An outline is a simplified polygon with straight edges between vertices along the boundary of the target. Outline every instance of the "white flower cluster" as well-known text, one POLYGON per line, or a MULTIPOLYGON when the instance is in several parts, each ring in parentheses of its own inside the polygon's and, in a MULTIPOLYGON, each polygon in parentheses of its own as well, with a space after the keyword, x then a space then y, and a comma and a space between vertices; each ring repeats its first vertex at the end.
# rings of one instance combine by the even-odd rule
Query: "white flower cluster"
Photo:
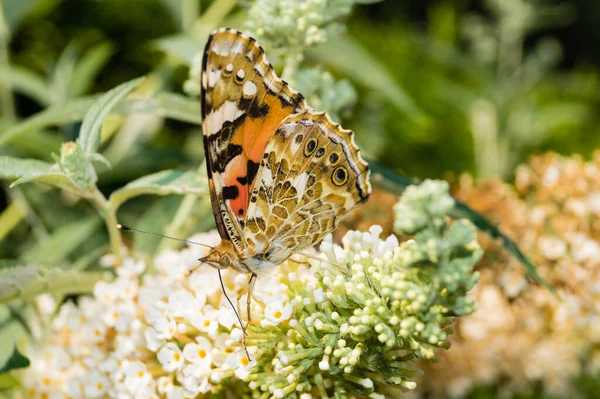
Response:
MULTIPOLYGON (((23 373, 24 392, 27 398, 137 398, 141 399, 160 398, 179 399, 196 397, 200 394, 219 391, 221 379, 234 375, 245 377, 251 366, 242 347, 231 339, 241 336, 235 316, 222 294, 216 271, 206 266, 190 272, 198 264, 197 259, 205 255, 203 247, 192 247, 179 252, 164 252, 155 261, 156 272, 143 274, 146 268, 145 264, 128 259, 117 270, 118 276, 112 283, 100 282, 96 285, 93 298, 81 297, 76 305, 71 302, 64 303, 53 321, 45 348, 32 356, 32 367, 23 373)), ((247 277, 226 271, 223 275, 226 286, 233 297, 246 286, 247 277)), ((197 241, 212 245, 219 241, 218 233, 210 233, 194 237, 197 241)))

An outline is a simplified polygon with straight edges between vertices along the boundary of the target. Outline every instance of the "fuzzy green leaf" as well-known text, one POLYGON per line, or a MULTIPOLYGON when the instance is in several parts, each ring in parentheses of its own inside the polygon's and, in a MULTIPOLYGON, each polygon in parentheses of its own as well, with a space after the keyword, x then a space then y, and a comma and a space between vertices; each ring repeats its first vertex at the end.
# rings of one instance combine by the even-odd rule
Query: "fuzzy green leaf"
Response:
POLYGON ((0 374, 6 373, 12 370, 16 369, 29 367, 30 363, 29 359, 21 354, 16 346, 15 346, 11 356, 8 360, 0 369, 0 374))
POLYGON ((103 42, 94 46, 87 51, 83 55, 76 65, 72 75, 68 84, 68 92, 70 96, 75 97, 79 96, 87 92, 89 88, 101 70, 106 64, 112 55, 114 51, 112 44, 108 42, 103 42))
POLYGON ((16 92, 23 94, 33 99, 42 105, 46 106, 51 103, 50 92, 48 85, 42 77, 35 73, 25 68, 17 66, 11 66, 8 68, 4 66, 0 66, 0 74, 7 75, 10 81, 12 89, 16 92))
POLYGON ((23 257, 25 261, 33 262, 37 261, 49 265, 59 264, 66 260, 69 254, 89 238, 98 228, 101 224, 101 219, 97 216, 92 216, 62 226, 52 233, 48 239, 36 245, 28 250, 23 257))
POLYGON ((0 156, 0 179, 13 180, 18 179, 26 175, 35 174, 49 173, 53 165, 52 164, 34 159, 23 159, 4 156, 0 156))
POLYGON ((44 129, 50 126, 59 125, 80 121, 87 111, 97 100, 99 96, 95 95, 74 100, 64 104, 53 106, 30 117, 22 122, 12 126, 0 135, 0 146, 4 145, 16 138, 30 132, 44 129))
POLYGON ((422 122, 426 119, 425 115, 394 79, 384 66, 364 48, 351 38, 346 36, 331 39, 325 43, 307 51, 309 58, 341 72, 352 79, 357 83, 365 86, 385 96, 389 101, 416 121, 422 122))
POLYGON ((140 84, 143 78, 138 78, 122 84, 104 94, 85 114, 80 132, 79 141, 85 153, 90 154, 96 152, 100 144, 100 135, 103 120, 111 111, 115 105, 131 91, 140 84))
POLYGON ((121 204, 136 196, 148 194, 160 195, 179 194, 189 194, 202 195, 207 193, 206 176, 197 172, 173 170, 165 170, 138 179, 128 184, 111 195, 110 200, 113 209, 117 209, 121 204))
POLYGON ((14 187, 21 184, 29 182, 35 182, 48 184, 69 191, 76 193, 79 190, 75 184, 71 181, 67 175, 62 172, 58 171, 51 171, 47 172, 37 172, 31 173, 24 175, 15 181, 10 185, 10 188, 14 187))
POLYGON ((8 303, 14 300, 19 299, 24 301, 32 299, 42 294, 51 293, 60 296, 65 295, 89 293, 93 291, 93 287, 97 281, 108 277, 107 273, 89 272, 81 272, 73 270, 66 270, 56 267, 50 268, 34 263, 29 263, 25 264, 20 260, 14 261, 4 261, 3 266, 0 270, 0 304, 8 303))

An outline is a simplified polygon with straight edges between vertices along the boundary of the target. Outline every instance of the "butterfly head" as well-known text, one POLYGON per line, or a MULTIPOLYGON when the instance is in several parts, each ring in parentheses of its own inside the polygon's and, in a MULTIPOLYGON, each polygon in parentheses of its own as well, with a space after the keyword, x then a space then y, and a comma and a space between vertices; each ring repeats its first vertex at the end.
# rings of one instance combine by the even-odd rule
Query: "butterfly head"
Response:
POLYGON ((235 252, 233 246, 229 240, 223 240, 220 244, 215 247, 204 257, 199 259, 200 262, 205 263, 217 269, 226 269, 231 267, 236 269, 236 263, 235 261, 236 257, 235 252))

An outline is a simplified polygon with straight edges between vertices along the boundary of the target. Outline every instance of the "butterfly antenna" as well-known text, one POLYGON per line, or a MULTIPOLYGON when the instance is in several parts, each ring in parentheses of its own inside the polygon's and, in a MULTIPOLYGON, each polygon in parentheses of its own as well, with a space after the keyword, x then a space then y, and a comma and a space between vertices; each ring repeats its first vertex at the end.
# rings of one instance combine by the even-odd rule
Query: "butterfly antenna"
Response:
POLYGON ((212 249, 214 249, 214 247, 204 244, 184 239, 181 239, 157 233, 152 232, 148 232, 133 228, 121 224, 117 224, 116 226, 119 230, 124 231, 128 231, 146 234, 160 237, 173 240, 182 242, 195 245, 203 246, 212 249))
POLYGON ((231 306, 237 318, 241 328, 243 332, 242 337, 242 343, 248 359, 249 362, 250 360, 250 355, 249 355, 246 343, 246 337, 247 333, 242 321, 236 309, 228 295, 227 295, 223 281, 221 271, 221 269, 217 269, 222 290, 227 300, 231 306))

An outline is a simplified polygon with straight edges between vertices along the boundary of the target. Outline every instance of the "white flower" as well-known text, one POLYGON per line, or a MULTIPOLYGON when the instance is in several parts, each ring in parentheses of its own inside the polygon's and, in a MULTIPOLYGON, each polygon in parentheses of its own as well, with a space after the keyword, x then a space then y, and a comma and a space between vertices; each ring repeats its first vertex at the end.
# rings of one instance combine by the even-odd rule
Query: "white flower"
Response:
POLYGON ((273 326, 277 325, 283 321, 288 320, 291 316, 292 311, 293 307, 291 303, 286 304, 282 302, 272 302, 267 305, 264 311, 265 319, 261 320, 261 325, 268 326, 270 325, 273 326))
POLYGON ((197 343, 190 343, 186 344, 183 351, 183 355, 185 359, 189 362, 193 364, 198 365, 206 369, 209 369, 213 361, 212 346, 211 342, 204 337, 200 336, 196 338, 197 343))
POLYGON ((145 263, 141 260, 137 261, 131 258, 126 258, 121 266, 116 268, 117 274, 123 277, 136 277, 142 274, 146 267, 145 263))
POLYGON ((104 340, 106 331, 106 325, 99 321, 94 321, 87 323, 82 326, 82 333, 84 338, 86 342, 94 343, 98 343, 104 340))
POLYGON ((109 383, 108 379, 102 374, 97 371, 92 371, 85 375, 84 380, 84 385, 85 395, 90 398, 95 398, 102 397, 107 391, 109 383))
POLYGON ((565 242, 558 238, 549 236, 543 236, 538 240, 539 247, 542 253, 547 259, 552 260, 556 260, 560 258, 565 254, 566 250, 566 246, 565 242))
POLYGON ((164 394, 168 394, 173 391, 175 387, 171 376, 162 376, 164 377, 159 377, 157 380, 157 388, 158 392, 164 395, 164 394))
POLYGON ((193 296, 189 291, 183 289, 179 289, 171 293, 168 298, 168 308, 169 314, 175 317, 182 317, 187 318, 194 310, 194 305, 202 307, 205 303, 206 297, 201 295, 198 299, 193 296))
POLYGON ((183 357, 180 349, 173 343, 168 343, 160 349, 157 355, 158 359, 162 366, 165 371, 171 372, 175 371, 179 369, 183 366, 183 357))
POLYGON ((223 304, 218 311, 218 321, 221 325, 230 330, 234 324, 238 321, 233 310, 231 309, 229 304, 223 304))
POLYGON ((192 315, 190 319, 190 323, 199 330, 206 333, 213 338, 216 334, 219 325, 218 320, 219 313, 210 305, 206 305, 203 309, 203 312, 199 312, 192 315))
POLYGON ((164 344, 165 340, 159 336, 158 331, 152 327, 147 327, 144 332, 144 337, 146 341, 146 347, 151 351, 155 352, 164 344))
POLYGON ((256 360, 249 360, 244 351, 239 350, 235 352, 228 355, 225 360, 225 366, 231 369, 235 370, 235 374, 239 379, 244 380, 248 377, 252 368, 256 364, 256 360))
POLYGON ((142 389, 149 384, 152 379, 152 377, 150 373, 142 362, 138 361, 128 362, 123 366, 125 377, 124 383, 127 391, 133 394, 137 391, 142 389))

